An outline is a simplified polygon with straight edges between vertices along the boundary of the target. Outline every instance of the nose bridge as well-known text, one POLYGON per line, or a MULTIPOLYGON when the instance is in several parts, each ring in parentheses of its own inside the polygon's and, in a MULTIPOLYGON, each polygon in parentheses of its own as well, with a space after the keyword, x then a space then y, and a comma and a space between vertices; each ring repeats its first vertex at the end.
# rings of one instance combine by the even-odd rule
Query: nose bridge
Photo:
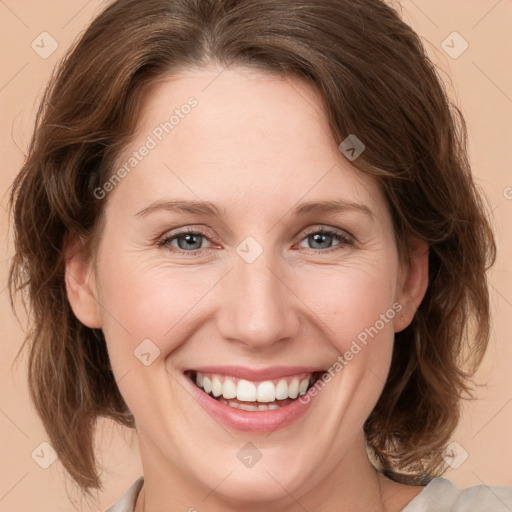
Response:
MULTIPOLYGON (((291 338, 297 336, 299 325, 299 319, 292 293, 288 287, 282 282, 279 270, 280 266, 278 260, 270 249, 264 250, 254 259, 246 257, 243 251, 244 247, 242 242, 234 258, 233 269, 229 274, 225 289, 226 296, 223 301, 224 307, 222 312, 220 325, 221 333, 226 339, 235 339, 248 345, 262 348, 285 338, 291 338)), ((255 251, 253 246, 249 251, 255 251)))

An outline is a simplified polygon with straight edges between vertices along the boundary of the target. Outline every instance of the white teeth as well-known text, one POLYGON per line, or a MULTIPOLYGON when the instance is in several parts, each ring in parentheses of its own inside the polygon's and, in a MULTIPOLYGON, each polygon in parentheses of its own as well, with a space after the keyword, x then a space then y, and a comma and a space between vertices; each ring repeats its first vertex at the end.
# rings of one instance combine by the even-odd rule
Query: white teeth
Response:
POLYGON ((247 404, 239 404, 239 409, 253 412, 258 410, 258 407, 256 406, 251 405, 247 404))
POLYGON ((257 393, 255 384, 246 380, 241 379, 238 383, 237 388, 237 399, 241 401, 247 401, 251 402, 256 401, 257 397, 257 393))
POLYGON ((286 381, 287 380, 281 379, 278 383, 276 387, 275 395, 277 400, 282 400, 288 398, 288 385, 286 381))
POLYGON ((207 393, 211 392, 212 388, 212 383, 210 379, 210 378, 206 377, 203 377, 203 386, 202 386, 205 392, 207 393))
MULTIPOLYGON (((236 379, 221 375, 215 375, 211 374, 207 376, 197 372, 195 381, 198 387, 200 387, 207 393, 212 393, 213 397, 229 400, 235 398, 242 402, 260 402, 268 405, 268 409, 274 409, 280 406, 271 403, 277 400, 294 399, 305 394, 312 378, 312 374, 305 374, 299 377, 282 378, 274 381, 269 380, 260 382, 253 382, 243 379, 236 379)), ((267 405, 258 406, 250 405, 257 408, 253 410, 267 410, 267 405), (260 409, 257 407, 266 407, 260 409)), ((242 404, 245 406, 250 404, 242 404)))
POLYGON ((216 397, 220 396, 222 393, 223 386, 220 380, 216 375, 212 379, 212 394, 216 397))
POLYGON ((301 396, 306 393, 309 383, 309 379, 305 379, 301 381, 299 388, 299 396, 301 396))
POLYGON ((288 396, 293 399, 297 398, 299 390, 299 380, 295 377, 290 384, 288 388, 288 396))
POLYGON ((222 396, 226 399, 231 399, 236 398, 237 394, 237 389, 235 383, 230 379, 225 378, 224 383, 223 382, 222 396))
POLYGON ((257 402, 274 402, 276 393, 275 387, 271 381, 264 381, 259 384, 257 388, 257 402))
POLYGON ((228 405, 231 407, 244 410, 253 411, 264 411, 278 409, 281 407, 277 404, 263 404, 256 406, 258 407, 247 404, 241 404, 237 402, 230 400, 225 400, 222 398, 219 400, 226 405, 228 405))

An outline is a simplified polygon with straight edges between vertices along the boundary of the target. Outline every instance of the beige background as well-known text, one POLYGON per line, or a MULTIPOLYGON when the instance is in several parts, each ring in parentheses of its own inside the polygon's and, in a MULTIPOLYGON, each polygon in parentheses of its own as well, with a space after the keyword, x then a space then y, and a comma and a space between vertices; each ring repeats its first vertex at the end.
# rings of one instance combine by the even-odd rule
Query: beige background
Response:
MULTIPOLYGON (((457 469, 449 469, 445 475, 461 487, 483 483, 512 485, 512 445, 510 438, 512 423, 512 345, 510 341, 512 310, 511 242, 512 180, 510 148, 512 119, 512 78, 508 59, 511 39, 512 0, 402 0, 403 17, 422 37, 433 60, 441 67, 451 95, 465 114, 469 127, 470 154, 476 179, 488 196, 493 212, 500 256, 490 276, 494 325, 490 348, 477 379, 487 385, 481 388, 478 401, 465 405, 463 420, 453 439, 457 442, 456 457, 463 458, 465 449, 468 457, 457 469), (467 50, 457 56, 464 47, 464 39, 469 44, 467 50), (450 35, 455 31, 462 37, 450 35)), ((29 401, 25 380, 25 358, 13 366, 13 361, 23 338, 23 330, 11 312, 6 290, 7 272, 12 252, 11 234, 7 225, 7 199, 11 183, 22 163, 30 135, 37 102, 51 71, 77 34, 81 32, 103 3, 98 0, 45 0, 0 0, 1 73, 0 82, 1 136, 0 207, 0 291, 1 383, 0 416, 1 446, 0 511, 11 512, 34 510, 41 512, 72 511, 74 502, 78 510, 105 510, 140 474, 136 443, 131 434, 109 424, 102 424, 103 434, 98 438, 103 462, 107 470, 104 475, 105 489, 94 503, 86 504, 57 461, 44 470, 39 464, 50 463, 48 446, 39 446, 48 439, 29 401), (48 32, 59 46, 50 56, 39 54, 51 50, 52 40, 41 32, 48 32), (38 53, 31 47, 33 41, 39 44, 38 53)))

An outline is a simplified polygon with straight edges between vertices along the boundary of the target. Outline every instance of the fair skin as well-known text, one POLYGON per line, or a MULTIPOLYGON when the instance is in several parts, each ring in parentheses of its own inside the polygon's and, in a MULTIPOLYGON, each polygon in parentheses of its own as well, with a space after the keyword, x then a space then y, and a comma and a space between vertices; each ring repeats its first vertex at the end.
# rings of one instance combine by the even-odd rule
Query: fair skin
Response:
POLYGON ((427 288, 427 249, 418 243, 407 265, 399 260, 389 208, 377 184, 343 157, 330 133, 319 96, 309 85, 243 68, 224 70, 216 68, 185 72, 155 88, 146 99, 134 138, 119 157, 120 166, 145 142, 153 130, 192 95, 199 103, 108 195, 105 227, 95 261, 88 260, 75 243, 67 249, 66 284, 71 307, 81 323, 103 329, 118 387, 135 418, 145 480, 135 511, 158 512, 173 510, 273 512, 317 511, 399 511, 424 488, 393 483, 378 473, 367 459, 362 428, 382 391, 390 365, 394 334, 408 326, 427 288), (372 326, 396 302, 403 307, 314 399, 306 413, 289 425, 271 432, 241 431, 216 421, 190 391, 192 384, 183 371, 207 365, 240 365, 255 369, 279 366, 313 366, 327 370, 366 327, 372 326), (223 216, 163 210, 136 216, 154 200, 211 201, 223 216), (335 213, 295 214, 298 203, 338 200, 355 205, 335 213), (161 352, 148 367, 133 355, 141 341, 149 338, 161 352), (249 264, 236 249, 250 235, 264 250, 249 264), (256 446, 262 458, 250 468, 242 464, 236 453, 249 442, 256 446), (182 237, 159 247, 157 240, 188 228, 199 233, 191 250, 182 237), (328 236, 321 242, 308 235, 323 228, 342 234, 344 241, 328 236))

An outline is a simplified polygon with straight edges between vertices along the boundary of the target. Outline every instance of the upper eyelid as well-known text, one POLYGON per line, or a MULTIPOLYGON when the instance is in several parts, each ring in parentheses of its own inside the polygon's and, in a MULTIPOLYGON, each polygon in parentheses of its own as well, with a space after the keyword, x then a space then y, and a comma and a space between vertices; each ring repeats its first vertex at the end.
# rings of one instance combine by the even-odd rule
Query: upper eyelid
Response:
MULTIPOLYGON (((297 233, 294 237, 301 236, 298 242, 303 241, 308 236, 314 233, 322 232, 325 233, 331 233, 347 239, 351 242, 355 242, 355 237, 350 233, 343 229, 328 226, 323 224, 319 224, 310 228, 303 229, 297 233)), ((165 234, 158 239, 158 244, 163 245, 167 242, 187 234, 193 234, 200 235, 215 243, 217 238, 214 236, 210 236, 204 229, 184 228, 175 228, 179 230, 169 234, 165 234)), ((183 251, 186 252, 194 252, 202 249, 191 251, 183 251)), ((177 248, 179 252, 184 250, 177 248)), ((208 247, 203 249, 210 249, 208 247)))
POLYGON ((346 230, 339 228, 330 227, 325 225, 319 225, 304 231, 300 231, 296 236, 302 233, 302 238, 310 234, 318 232, 331 233, 337 234, 341 236, 345 235, 352 240, 355 237, 346 230))

